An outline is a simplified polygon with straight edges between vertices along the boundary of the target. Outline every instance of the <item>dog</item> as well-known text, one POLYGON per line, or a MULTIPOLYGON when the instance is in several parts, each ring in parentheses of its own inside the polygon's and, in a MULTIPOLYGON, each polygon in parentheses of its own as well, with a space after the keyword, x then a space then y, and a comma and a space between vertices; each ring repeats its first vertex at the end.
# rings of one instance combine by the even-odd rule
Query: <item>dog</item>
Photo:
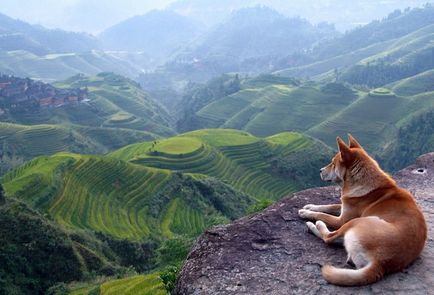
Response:
POLYGON ((341 186, 341 204, 321 205, 308 204, 298 211, 299 217, 310 220, 316 220, 316 224, 307 221, 308 230, 328 244, 342 240, 348 255, 347 263, 353 265, 356 269, 337 268, 330 265, 322 266, 322 274, 326 281, 332 284, 344 286, 359 286, 373 283, 381 279, 385 274, 401 271, 418 257, 423 250, 427 237, 427 226, 423 215, 411 193, 404 189, 397 186, 394 180, 383 171, 375 160, 371 158, 354 137, 349 134, 349 146, 341 138, 337 137, 338 152, 333 158, 330 164, 320 169, 321 180, 335 182, 341 186), (328 226, 335 230, 330 231, 328 226))

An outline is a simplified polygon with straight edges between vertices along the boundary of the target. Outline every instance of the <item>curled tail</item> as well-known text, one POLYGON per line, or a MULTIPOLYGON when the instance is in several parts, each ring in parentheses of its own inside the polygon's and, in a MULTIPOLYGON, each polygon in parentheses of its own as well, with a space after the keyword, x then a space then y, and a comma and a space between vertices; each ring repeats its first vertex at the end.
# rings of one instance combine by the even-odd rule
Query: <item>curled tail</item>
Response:
POLYGON ((383 277, 384 273, 383 269, 378 263, 374 262, 370 262, 365 266, 359 269, 354 270, 352 269, 337 268, 330 265, 325 265, 322 269, 322 274, 326 281, 332 284, 344 286, 357 286, 369 284, 373 283, 379 280, 383 277))

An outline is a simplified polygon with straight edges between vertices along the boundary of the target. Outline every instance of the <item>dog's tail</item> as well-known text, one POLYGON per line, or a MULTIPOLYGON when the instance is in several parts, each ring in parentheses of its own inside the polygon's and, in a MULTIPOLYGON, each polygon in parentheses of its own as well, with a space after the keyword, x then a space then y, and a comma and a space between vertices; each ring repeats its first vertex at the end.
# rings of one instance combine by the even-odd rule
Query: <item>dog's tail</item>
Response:
POLYGON ((381 279, 384 274, 384 270, 378 262, 370 262, 365 266, 359 269, 354 270, 352 269, 337 268, 330 265, 325 265, 322 269, 322 275, 329 283, 337 285, 346 286, 357 286, 369 284, 373 283, 381 279))

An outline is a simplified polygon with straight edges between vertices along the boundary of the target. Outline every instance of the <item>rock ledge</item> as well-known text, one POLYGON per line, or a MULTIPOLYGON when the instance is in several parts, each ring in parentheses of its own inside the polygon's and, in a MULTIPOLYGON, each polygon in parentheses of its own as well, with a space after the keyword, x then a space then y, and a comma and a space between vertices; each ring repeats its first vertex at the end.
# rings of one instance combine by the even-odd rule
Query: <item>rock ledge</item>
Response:
POLYGON ((180 273, 175 290, 176 294, 385 294, 434 294, 434 243, 433 239, 434 221, 434 152, 419 157, 415 164, 398 172, 394 177, 400 185, 413 192, 426 217, 429 228, 428 241, 421 257, 402 272, 386 276, 383 280, 373 285, 361 287, 339 287, 329 284, 321 277, 320 267, 328 262, 336 266, 344 266, 346 257, 345 250, 337 246, 328 246, 308 232, 304 222, 297 215, 298 209, 309 203, 325 204, 339 201, 339 191, 337 187, 316 188, 298 192, 282 200, 258 214, 240 219, 231 224, 212 228, 204 233, 195 243, 180 273))

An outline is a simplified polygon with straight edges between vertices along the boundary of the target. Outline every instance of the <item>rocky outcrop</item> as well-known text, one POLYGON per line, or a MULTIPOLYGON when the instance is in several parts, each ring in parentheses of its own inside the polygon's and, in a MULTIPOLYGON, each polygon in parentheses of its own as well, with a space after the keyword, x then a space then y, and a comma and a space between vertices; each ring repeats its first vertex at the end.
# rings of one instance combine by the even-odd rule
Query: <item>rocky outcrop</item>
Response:
POLYGON ((414 165, 400 171, 394 177, 400 185, 413 192, 426 217, 429 228, 429 237, 422 255, 415 262, 402 272, 386 276, 383 280, 372 285, 361 287, 340 287, 329 284, 322 278, 320 269, 322 265, 330 263, 336 266, 345 267, 346 253, 342 247, 327 245, 308 232, 304 221, 298 217, 297 210, 309 203, 325 204, 339 201, 339 189, 335 187, 315 188, 296 193, 282 200, 258 214, 240 219, 229 225, 216 227, 205 232, 195 243, 180 273, 176 287, 176 294, 385 294, 434 294, 434 243, 433 239, 434 219, 434 152, 419 157, 414 165))

